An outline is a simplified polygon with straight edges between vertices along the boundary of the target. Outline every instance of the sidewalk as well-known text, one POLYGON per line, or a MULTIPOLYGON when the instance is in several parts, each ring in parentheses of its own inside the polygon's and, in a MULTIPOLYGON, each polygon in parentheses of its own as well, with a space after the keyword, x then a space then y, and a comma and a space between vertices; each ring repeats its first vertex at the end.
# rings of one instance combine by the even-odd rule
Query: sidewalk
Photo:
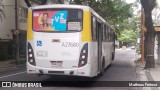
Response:
POLYGON ((27 64, 25 62, 27 61, 24 59, 20 59, 20 64, 17 65, 16 62, 16 60, 10 60, 0 61, 0 72, 2 72, 10 70, 15 70, 21 67, 23 67, 27 64))
MULTIPOLYGON (((139 78, 139 81, 160 81, 160 63, 159 65, 156 59, 155 62, 155 68, 153 69, 144 69, 144 67, 145 63, 144 65, 142 64, 140 59, 139 58, 141 57, 136 55, 136 62, 135 60, 136 67, 136 71, 139 78)), ((143 90, 160 90, 160 87, 143 87, 143 90)))
POLYGON ((131 50, 131 48, 116 48, 116 50, 131 50))

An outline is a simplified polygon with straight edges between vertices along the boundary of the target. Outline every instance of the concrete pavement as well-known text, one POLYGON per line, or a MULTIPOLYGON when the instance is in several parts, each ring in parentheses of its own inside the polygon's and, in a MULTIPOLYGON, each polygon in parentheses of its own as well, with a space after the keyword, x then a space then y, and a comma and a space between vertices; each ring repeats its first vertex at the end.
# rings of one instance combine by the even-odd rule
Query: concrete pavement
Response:
MULTIPOLYGON (((142 64, 140 58, 141 56, 137 54, 136 53, 135 59, 136 61, 135 62, 137 75, 139 76, 139 81, 160 81, 160 63, 159 65, 156 59, 155 61, 155 68, 153 69, 144 69, 145 64, 142 64)), ((143 90, 160 90, 160 87, 148 87, 150 88, 146 87, 143 87, 143 90)))
POLYGON ((20 62, 17 66, 16 61, 17 60, 10 60, 0 61, 0 73, 6 71, 20 69, 21 67, 25 67, 26 63, 26 59, 20 59, 20 62))
MULTIPOLYGON (((58 87, 55 85, 52 86, 54 87, 41 88, 42 90, 46 89, 44 90, 141 90, 136 87, 100 87, 96 87, 94 84, 94 82, 111 81, 138 81, 137 77, 136 70, 134 62, 135 58, 135 50, 129 50, 125 49, 127 50, 116 50, 115 56, 116 56, 114 61, 112 63, 110 67, 106 69, 104 75, 100 77, 98 77, 91 79, 83 77, 64 76, 55 76, 51 77, 47 75, 42 76, 38 77, 37 75, 33 74, 27 74, 26 72, 26 68, 25 68, 18 70, 11 71, 5 72, 0 72, 0 81, 48 81, 78 81, 88 81, 93 80, 93 85, 90 86, 92 87, 74 87, 74 84, 72 85, 73 87, 64 87, 63 85, 59 84, 58 83, 58 87)), ((0 90, 36 90, 36 89, 40 90, 40 88, 0 88, 0 90)))
MULTIPOLYGON (((113 61, 111 66, 107 69, 102 77, 97 77, 99 78, 94 79, 94 81, 160 81, 160 64, 159 66, 156 62, 156 68, 154 69, 143 70, 144 65, 141 64, 139 60, 136 64, 134 61, 141 57, 137 54, 135 54, 135 50, 125 49, 126 50, 119 49, 117 50, 116 51, 116 56, 114 61, 113 61)), ((0 72, 0 81, 65 81, 77 81, 86 80, 86 78, 76 77, 71 77, 55 76, 51 78, 50 77, 45 75, 40 77, 30 74, 26 74, 26 68, 21 69, 12 71, 4 72, 0 72)), ((89 90, 94 90, 98 89, 103 90, 109 89, 110 90, 147 90, 160 90, 160 88, 146 87, 138 87, 140 88, 135 87, 131 88, 132 87, 126 87, 114 88, 116 87, 111 88, 107 87, 101 88, 96 88, 96 89, 92 87, 90 88, 67 88, 62 86, 61 88, 57 87, 52 88, 48 88, 45 90, 51 90, 55 89, 62 90, 71 90, 69 89, 76 90, 89 90)), ((7 88, 6 88, 6 90, 12 90, 7 88)), ((5 90, 4 87, 3 89, 5 90)), ((34 88, 33 90, 35 90, 34 88)))

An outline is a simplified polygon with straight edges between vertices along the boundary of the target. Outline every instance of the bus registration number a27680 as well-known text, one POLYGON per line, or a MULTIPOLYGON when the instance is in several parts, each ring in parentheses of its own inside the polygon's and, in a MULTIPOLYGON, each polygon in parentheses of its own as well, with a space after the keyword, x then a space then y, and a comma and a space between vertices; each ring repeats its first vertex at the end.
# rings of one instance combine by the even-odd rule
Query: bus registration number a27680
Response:
POLYGON ((79 43, 75 42, 63 42, 62 45, 62 47, 79 47, 79 43))

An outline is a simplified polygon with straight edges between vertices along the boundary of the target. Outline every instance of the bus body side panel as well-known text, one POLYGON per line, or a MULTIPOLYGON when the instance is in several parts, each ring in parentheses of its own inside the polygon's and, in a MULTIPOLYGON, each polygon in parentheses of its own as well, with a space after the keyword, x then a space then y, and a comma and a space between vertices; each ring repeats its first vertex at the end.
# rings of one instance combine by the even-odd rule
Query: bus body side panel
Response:
POLYGON ((102 51, 103 55, 105 58, 105 67, 106 67, 111 63, 112 59, 111 55, 112 57, 111 53, 112 55, 112 47, 111 42, 103 42, 102 45, 102 51))
MULTIPOLYGON (((36 66, 31 65, 28 61, 29 61, 27 57, 27 63, 26 61, 27 65, 27 73, 36 73, 36 66)), ((27 46, 26 50, 27 48, 26 52, 27 50, 27 55, 25 56, 29 57, 28 52, 28 42, 32 47, 33 49, 34 47, 34 45, 33 40, 28 40, 27 42, 27 46)))
POLYGON ((32 12, 30 8, 28 11, 28 13, 27 26, 27 41, 33 41, 33 36, 32 23, 32 12))
POLYGON ((91 40, 92 42, 91 34, 91 30, 90 15, 91 15, 90 11, 86 10, 88 11, 84 11, 83 14, 83 29, 81 33, 81 42, 85 44, 86 43, 88 43, 88 55, 87 64, 84 66, 77 69, 77 74, 78 76, 82 76, 93 77, 92 72, 92 66, 93 68, 92 63, 94 62, 91 61, 92 57, 92 53, 90 53, 91 47, 91 40))
POLYGON ((28 26, 27 31, 27 43, 26 47, 27 51, 26 49, 27 53, 26 52, 27 56, 26 54, 27 58, 27 63, 26 61, 27 67, 27 73, 36 73, 36 66, 34 66, 30 64, 29 65, 28 58, 28 44, 29 42, 33 49, 34 44, 33 41, 33 36, 32 23, 32 12, 30 8, 28 11, 28 18, 27 22, 28 20, 27 24, 27 28, 28 26))
POLYGON ((108 44, 107 42, 102 42, 102 56, 104 57, 105 61, 105 67, 106 67, 109 61, 109 57, 108 59, 109 55, 109 51, 108 44))
POLYGON ((91 66, 92 66, 91 68, 92 70, 91 69, 92 73, 91 71, 92 76, 97 76, 98 74, 98 47, 97 49, 98 45, 98 42, 91 42, 90 45, 90 51, 89 49, 90 56, 91 66))

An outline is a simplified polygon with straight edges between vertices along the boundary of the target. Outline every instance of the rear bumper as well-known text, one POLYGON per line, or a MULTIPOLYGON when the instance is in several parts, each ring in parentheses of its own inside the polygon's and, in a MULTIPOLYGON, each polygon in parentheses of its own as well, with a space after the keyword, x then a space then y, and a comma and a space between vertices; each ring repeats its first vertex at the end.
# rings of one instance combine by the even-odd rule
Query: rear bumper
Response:
POLYGON ((88 77, 92 77, 91 72, 91 65, 89 64, 85 65, 84 67, 71 69, 60 69, 46 68, 34 66, 28 63, 27 64, 27 73, 30 74, 38 74, 47 75, 45 74, 52 75, 66 75, 81 76, 88 77))

